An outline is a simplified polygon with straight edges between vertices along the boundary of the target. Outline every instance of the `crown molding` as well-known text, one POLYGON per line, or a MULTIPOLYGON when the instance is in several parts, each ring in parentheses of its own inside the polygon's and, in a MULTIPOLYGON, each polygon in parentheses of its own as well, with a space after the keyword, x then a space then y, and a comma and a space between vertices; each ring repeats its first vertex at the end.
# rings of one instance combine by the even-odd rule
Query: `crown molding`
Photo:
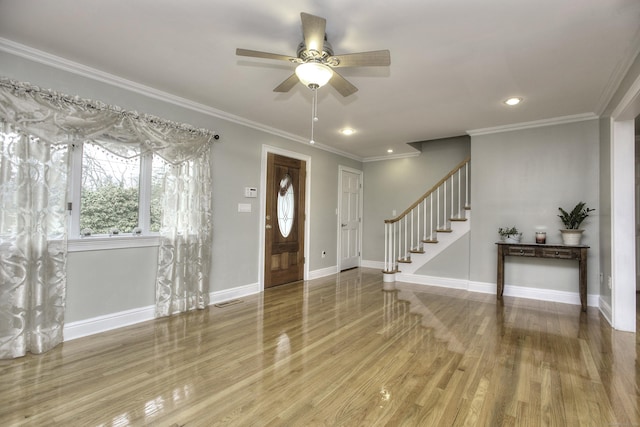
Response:
POLYGON ((420 152, 414 152, 416 153, 393 154, 382 156, 366 157, 361 160, 364 163, 390 160, 401 159, 405 158, 416 157, 420 155, 420 152))
MULTIPOLYGON (((300 136, 234 115, 218 109, 141 84, 61 57, 0 37, 0 51, 4 52, 87 78, 114 86, 206 115, 257 130, 306 145, 310 145, 308 139, 300 136)), ((338 149, 316 142, 312 147, 325 151, 362 162, 362 158, 338 149)), ((223 132, 216 132, 223 135, 223 132)))
POLYGON ((473 130, 468 130, 467 134, 473 137, 474 136, 521 130, 526 129, 550 126, 578 122, 598 119, 599 117, 594 113, 583 113, 585 114, 570 115, 535 121, 525 122, 501 126, 485 128, 473 130))
POLYGON ((601 94, 597 103, 597 107, 595 111, 597 115, 602 116, 608 108, 623 80, 626 76, 638 55, 640 55, 640 28, 639 28, 630 42, 622 59, 617 63, 610 76, 601 94))

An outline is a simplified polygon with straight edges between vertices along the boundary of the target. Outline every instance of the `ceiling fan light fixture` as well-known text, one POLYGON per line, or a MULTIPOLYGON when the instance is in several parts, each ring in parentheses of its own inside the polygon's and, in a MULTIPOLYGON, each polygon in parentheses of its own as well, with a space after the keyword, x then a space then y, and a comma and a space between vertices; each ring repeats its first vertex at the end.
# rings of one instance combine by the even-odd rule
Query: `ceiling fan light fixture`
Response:
POLYGON ((326 65, 316 62, 307 62, 296 67, 295 72, 298 78, 305 86, 318 88, 327 84, 333 75, 332 69, 326 65))

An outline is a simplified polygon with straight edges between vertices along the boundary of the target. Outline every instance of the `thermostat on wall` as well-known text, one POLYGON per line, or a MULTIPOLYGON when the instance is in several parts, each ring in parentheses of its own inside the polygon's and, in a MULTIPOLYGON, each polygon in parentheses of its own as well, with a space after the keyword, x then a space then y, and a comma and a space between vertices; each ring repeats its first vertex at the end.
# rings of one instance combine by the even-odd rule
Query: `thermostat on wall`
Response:
POLYGON ((244 192, 244 196, 248 198, 256 198, 257 196, 257 188, 253 187, 245 187, 244 192))

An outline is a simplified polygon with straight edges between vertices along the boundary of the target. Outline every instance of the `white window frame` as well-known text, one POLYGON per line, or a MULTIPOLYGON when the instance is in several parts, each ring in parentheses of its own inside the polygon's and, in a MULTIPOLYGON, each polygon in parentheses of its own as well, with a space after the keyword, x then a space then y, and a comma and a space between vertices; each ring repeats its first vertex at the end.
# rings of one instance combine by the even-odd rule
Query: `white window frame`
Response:
POLYGON ((159 246, 159 233, 150 231, 150 209, 153 153, 148 153, 140 157, 139 199, 139 226, 142 230, 141 235, 136 236, 129 233, 111 236, 103 234, 84 237, 80 237, 80 212, 82 184, 83 143, 76 143, 70 146, 70 173, 68 185, 68 198, 71 204, 68 227, 68 245, 67 250, 71 252, 112 249, 147 247, 159 246))

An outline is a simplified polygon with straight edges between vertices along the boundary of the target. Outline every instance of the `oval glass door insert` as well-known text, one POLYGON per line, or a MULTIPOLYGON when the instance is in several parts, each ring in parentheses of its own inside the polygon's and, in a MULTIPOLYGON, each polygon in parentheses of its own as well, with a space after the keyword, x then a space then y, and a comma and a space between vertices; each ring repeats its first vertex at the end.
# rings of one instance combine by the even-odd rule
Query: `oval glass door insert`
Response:
POLYGON ((286 238, 291 232, 293 225, 295 212, 294 199, 294 193, 291 175, 287 174, 280 180, 277 202, 277 214, 279 230, 282 236, 286 238))

